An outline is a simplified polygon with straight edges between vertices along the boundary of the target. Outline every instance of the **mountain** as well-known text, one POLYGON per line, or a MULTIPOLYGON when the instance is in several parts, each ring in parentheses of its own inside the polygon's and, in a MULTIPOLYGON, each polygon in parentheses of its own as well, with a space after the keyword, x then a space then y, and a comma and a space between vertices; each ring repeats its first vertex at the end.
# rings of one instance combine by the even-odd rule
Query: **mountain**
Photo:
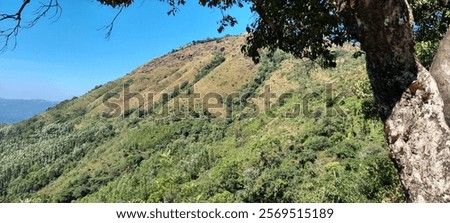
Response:
POLYGON ((0 98, 0 123, 13 123, 21 121, 30 118, 35 115, 45 111, 48 108, 57 104, 57 102, 54 102, 42 100, 32 100, 10 99, 4 99, 0 98))
POLYGON ((338 57, 338 66, 333 69, 321 69, 316 62, 296 59, 284 52, 276 52, 271 59, 264 55, 257 66, 239 51, 246 38, 229 36, 224 38, 196 41, 139 67, 123 77, 100 86, 80 97, 65 101, 26 121, 0 127, 0 202, 401 202, 405 200, 396 169, 388 157, 388 150, 383 134, 383 125, 374 115, 373 99, 365 72, 364 58, 354 59, 353 55, 358 49, 348 46, 333 50, 338 57))

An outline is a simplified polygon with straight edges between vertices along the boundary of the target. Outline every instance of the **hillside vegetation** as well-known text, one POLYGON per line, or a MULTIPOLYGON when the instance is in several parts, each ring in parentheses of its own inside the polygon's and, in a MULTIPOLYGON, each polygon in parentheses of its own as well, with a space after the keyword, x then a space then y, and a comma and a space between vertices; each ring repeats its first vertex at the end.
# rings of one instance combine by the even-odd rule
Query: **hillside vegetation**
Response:
POLYGON ((21 123, 0 126, 0 202, 403 202, 404 197, 396 171, 388 156, 388 149, 384 140, 382 123, 374 117, 373 102, 365 73, 364 58, 355 59, 351 56, 357 49, 348 46, 334 50, 339 56, 337 68, 325 70, 319 68, 314 62, 296 59, 285 53, 277 52, 272 59, 264 57, 257 66, 239 52, 245 37, 226 37, 226 38, 195 42, 150 62, 119 79, 97 87, 81 97, 63 102, 41 114, 21 123))

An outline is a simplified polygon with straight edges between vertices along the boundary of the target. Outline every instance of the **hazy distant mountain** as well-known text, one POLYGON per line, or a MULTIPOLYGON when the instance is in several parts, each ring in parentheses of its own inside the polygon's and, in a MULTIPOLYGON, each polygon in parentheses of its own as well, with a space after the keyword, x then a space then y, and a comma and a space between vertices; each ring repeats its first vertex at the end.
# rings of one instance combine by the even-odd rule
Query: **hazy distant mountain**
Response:
POLYGON ((0 123, 12 123, 21 121, 30 118, 35 115, 45 111, 48 108, 57 104, 57 102, 54 102, 42 100, 32 100, 10 99, 0 99, 0 123))

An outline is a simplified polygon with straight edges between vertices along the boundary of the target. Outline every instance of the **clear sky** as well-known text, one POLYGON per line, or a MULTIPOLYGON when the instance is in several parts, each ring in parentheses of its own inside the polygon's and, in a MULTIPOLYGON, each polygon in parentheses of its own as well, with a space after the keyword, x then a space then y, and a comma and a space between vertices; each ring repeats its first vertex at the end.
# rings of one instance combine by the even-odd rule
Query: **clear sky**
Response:
MULTIPOLYGON (((115 24, 113 32, 109 40, 105 39, 106 31, 100 29, 109 23, 117 11, 106 6, 102 6, 94 0, 59 0, 63 10, 61 15, 56 22, 49 18, 45 18, 31 29, 22 30, 19 34, 17 47, 13 50, 9 50, 0 54, 0 98, 25 99, 42 99, 58 101, 81 95, 98 85, 114 80, 124 75, 140 65, 194 40, 198 40, 230 34, 240 34, 244 32, 247 24, 251 22, 253 18, 248 7, 232 9, 228 11, 238 19, 239 24, 233 28, 227 27, 223 33, 219 34, 217 30, 221 12, 217 9, 212 9, 199 6, 197 1, 189 1, 176 16, 168 16, 166 12, 170 9, 168 5, 157 0, 136 0, 134 4, 122 12, 115 24)), ((15 1, 0 4, 0 13, 9 13, 17 9, 22 1, 15 1)), ((36 7, 31 4, 24 13, 31 16, 36 7)))

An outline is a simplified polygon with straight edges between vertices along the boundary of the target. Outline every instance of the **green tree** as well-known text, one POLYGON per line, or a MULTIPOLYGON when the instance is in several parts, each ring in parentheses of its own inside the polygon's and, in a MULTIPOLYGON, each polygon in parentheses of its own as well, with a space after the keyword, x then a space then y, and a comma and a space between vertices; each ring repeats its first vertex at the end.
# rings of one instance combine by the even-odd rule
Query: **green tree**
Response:
MULTIPOLYGON (((349 42, 359 45, 366 56, 367 70, 380 116, 385 123, 386 136, 392 151, 392 157, 399 168, 401 178, 411 201, 450 201, 450 174, 448 170, 450 149, 447 142, 449 138, 449 129, 445 119, 450 120, 450 62, 450 31, 446 34, 449 24, 450 8, 447 0, 397 0, 385 1, 363 0, 199 0, 202 6, 218 8, 224 12, 220 21, 219 32, 227 26, 232 26, 237 23, 235 18, 227 14, 226 10, 234 6, 243 7, 250 4, 250 10, 257 15, 255 21, 247 26, 248 44, 241 49, 257 63, 260 57, 258 49, 266 47, 273 53, 277 48, 291 53, 297 57, 304 57, 319 61, 325 67, 335 67, 335 55, 332 46, 339 45, 349 42), (429 71, 419 62, 415 49, 415 43, 431 42, 431 45, 435 44, 442 39, 429 71)), ((7 41, 20 31, 23 10, 32 0, 25 0, 16 14, 0 14, 0 21, 14 20, 16 24, 11 28, 0 33, 7 41)), ((119 7, 120 11, 132 4, 133 0, 96 0, 101 3, 113 7, 119 7)), ((59 9, 58 0, 47 0, 48 4, 41 8, 41 13, 29 24, 34 24, 51 9, 59 9)), ((185 0, 161 0, 172 7, 168 14, 176 14, 179 6, 185 4, 185 0)), ((111 31, 115 17, 109 27, 111 31)))

